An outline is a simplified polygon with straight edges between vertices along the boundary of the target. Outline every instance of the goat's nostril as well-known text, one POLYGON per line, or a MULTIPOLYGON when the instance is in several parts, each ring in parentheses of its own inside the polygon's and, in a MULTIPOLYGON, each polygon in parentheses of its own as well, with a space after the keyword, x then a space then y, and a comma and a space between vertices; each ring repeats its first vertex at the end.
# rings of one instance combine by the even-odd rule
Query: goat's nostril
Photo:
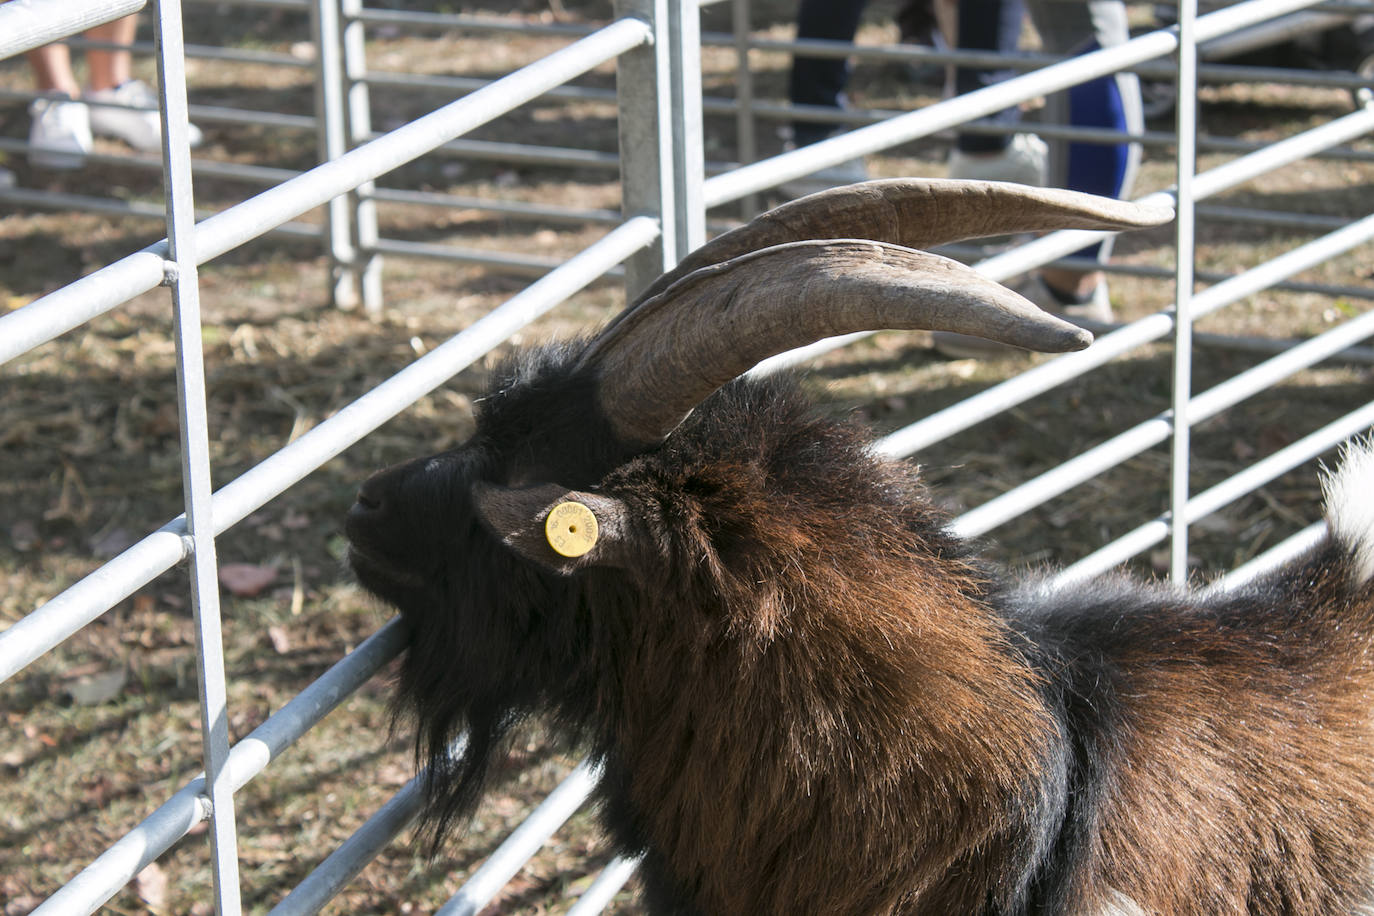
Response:
POLYGON ((364 489, 360 489, 357 494, 356 500, 359 505, 368 510, 376 510, 381 507, 381 503, 380 499, 375 498, 364 489))

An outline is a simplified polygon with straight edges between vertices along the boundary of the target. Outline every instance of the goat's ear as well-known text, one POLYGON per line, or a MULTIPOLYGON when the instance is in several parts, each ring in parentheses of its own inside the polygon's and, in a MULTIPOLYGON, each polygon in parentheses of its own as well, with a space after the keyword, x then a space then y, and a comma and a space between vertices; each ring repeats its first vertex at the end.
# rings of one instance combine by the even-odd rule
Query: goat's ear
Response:
POLYGON ((507 546, 522 556, 552 571, 566 575, 586 567, 607 566, 634 569, 636 550, 635 527, 624 502, 602 494, 570 490, 555 483, 515 488, 477 482, 472 488, 473 503, 485 526, 507 546))

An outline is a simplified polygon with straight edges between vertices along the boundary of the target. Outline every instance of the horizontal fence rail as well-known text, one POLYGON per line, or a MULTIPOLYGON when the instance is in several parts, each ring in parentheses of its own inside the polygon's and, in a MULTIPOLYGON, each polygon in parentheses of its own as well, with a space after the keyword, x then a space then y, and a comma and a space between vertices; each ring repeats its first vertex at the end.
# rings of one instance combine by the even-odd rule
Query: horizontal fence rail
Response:
POLYGON ((147 5, 147 0, 12 0, 0 5, 0 60, 39 47, 77 32, 92 28, 140 11, 147 5))
MULTIPOLYGON (((185 559, 193 562, 192 601, 197 613, 205 772, 189 781, 34 911, 45 916, 94 912, 146 867, 207 819, 211 824, 216 907, 224 914, 240 912, 233 796, 401 652, 406 644, 405 624, 394 618, 231 747, 224 729, 225 687, 219 648, 213 540, 577 293, 602 278, 625 278, 631 289, 705 240, 707 213, 839 163, 954 130, 972 119, 1123 69, 1178 81, 1184 96, 1195 81, 1279 80, 1324 88, 1362 89, 1361 79, 1338 73, 1300 73, 1204 62, 1320 16, 1346 22, 1359 8, 1321 8, 1312 0, 1247 0, 1133 39, 1124 45, 1072 58, 782 41, 748 35, 746 2, 736 0, 737 35, 701 34, 696 16, 705 3, 634 0, 617 9, 633 11, 604 26, 367 8, 354 0, 236 0, 237 5, 310 14, 317 59, 259 50, 181 45, 179 4, 160 12, 158 42, 133 51, 157 53, 169 158, 92 155, 99 164, 164 170, 168 206, 20 188, 0 188, 0 202, 29 207, 84 209, 168 221, 169 237, 0 317, 0 365, 15 359, 161 285, 171 289, 177 311, 186 511, 0 632, 0 684, 185 559), (195 268, 268 233, 322 241, 340 273, 356 278, 369 311, 380 305, 379 256, 396 255, 476 264, 541 278, 222 487, 211 491, 195 268), (743 68, 736 98, 702 96, 701 45, 733 46, 746 62, 751 51, 843 56, 875 61, 993 64, 1028 71, 994 86, 910 112, 812 110, 754 99, 743 68), (622 172, 625 211, 375 186, 376 180, 429 153, 478 161, 622 172), (497 79, 368 70, 362 51, 364 29, 555 37, 568 45, 497 79), (597 227, 605 235, 568 259, 384 238, 376 227, 376 205, 473 210, 542 224, 597 227), (180 63, 189 57, 311 72, 319 89, 314 116, 187 105, 180 63), (493 141, 465 135, 535 99, 547 104, 618 105, 620 120, 640 121, 637 148, 611 152, 493 141), (188 158, 185 133, 188 119, 317 134, 326 162, 307 171, 188 158), (800 149, 752 162, 754 122, 808 117, 857 129, 800 149), (367 93, 377 88, 459 96, 393 131, 373 131, 367 93), (193 212, 191 174, 268 188, 216 214, 193 212), (568 85, 598 66, 631 55, 656 85, 610 90, 568 85), (706 162, 703 119, 714 115, 738 118, 740 162, 706 162), (1202 62, 1194 68, 1162 57, 1195 53, 1202 62), (321 208, 324 225, 296 221, 321 208)), ((1337 354, 1368 359, 1374 312, 1366 312, 1306 341, 1250 341, 1270 358, 1198 394, 1174 378, 1175 406, 1116 434, 957 517, 956 534, 979 536, 1160 445, 1172 443, 1175 485, 1170 508, 1063 569, 1053 582, 1064 585, 1099 574, 1163 542, 1185 555, 1188 526, 1374 425, 1373 400, 1197 494, 1186 492, 1188 429, 1337 354)), ((1171 338, 1186 374, 1192 345, 1248 345, 1191 334, 1195 320, 1263 290, 1284 287, 1368 299, 1374 290, 1298 280, 1295 276, 1374 239, 1374 216, 1357 219, 1197 206, 1196 216, 1278 225, 1322 235, 1233 276, 1197 273, 1213 285, 1179 297, 1175 306, 1106 331, 1090 349, 1049 360, 882 438, 877 450, 893 458, 912 455, 1142 347, 1171 338)), ((1328 155, 1366 162, 1374 153, 1347 146, 1374 132, 1374 108, 1366 93, 1356 111, 1273 143, 1151 130, 1137 135, 1053 125, 1038 126, 1048 138, 1179 147, 1179 185, 1141 198, 1186 208, 1306 158, 1328 155), (1202 149, 1239 157, 1196 175, 1190 157, 1202 149)), ((599 774, 594 762, 581 761, 437 911, 448 916, 479 913, 593 794, 599 774)), ((408 782, 271 909, 273 915, 317 913, 415 820, 423 804, 423 774, 408 782)), ((142 9, 146 0, 16 1, 0 5, 0 56, 6 56, 142 9)), ((1073 253, 1110 234, 1066 231, 1048 234, 973 265, 1000 282, 1044 264, 1074 264, 1073 253)), ((1214 589, 1238 589, 1316 543, 1326 530, 1318 521, 1212 583, 1214 589)), ((634 873, 637 861, 616 857, 589 884, 569 912, 581 916, 604 911, 634 873)), ((775 357, 753 370, 761 375, 805 363, 868 335, 848 335, 775 357)), ((1179 277, 1191 277, 1191 233, 1178 238, 1179 277)), ((38 94, 0 88, 0 100, 27 101, 38 94)), ((0 152, 26 152, 23 142, 0 137, 0 152)), ((1120 272, 1161 273, 1161 268, 1108 264, 1120 272)), ((73 48, 110 47, 77 39, 73 48)))

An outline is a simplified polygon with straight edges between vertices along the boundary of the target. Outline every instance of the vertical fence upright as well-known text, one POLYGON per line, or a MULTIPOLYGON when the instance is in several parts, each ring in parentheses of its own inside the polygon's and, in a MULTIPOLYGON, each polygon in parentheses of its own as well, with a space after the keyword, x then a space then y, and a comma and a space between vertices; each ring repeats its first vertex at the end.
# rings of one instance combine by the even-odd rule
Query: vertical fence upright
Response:
MULTIPOLYGON (((758 156, 758 146, 753 108, 755 95, 755 90, 749 56, 752 21, 752 0, 732 0, 732 23, 737 61, 735 94, 736 106, 736 142, 737 158, 742 165, 754 162, 758 156)), ((758 211, 758 195, 749 194, 740 199, 740 216, 744 219, 751 219, 758 211)))
POLYGON ((626 295, 631 298, 678 261, 676 195, 674 191, 673 117, 668 89, 671 83, 669 0, 616 0, 616 17, 637 17, 649 23, 653 42, 622 55, 617 66, 618 121, 623 215, 627 217, 646 215, 658 219, 662 230, 657 243, 626 261, 626 295))
POLYGON ((177 379, 186 523, 191 552, 191 597, 195 621, 202 738, 211 829, 212 863, 216 911, 221 916, 237 916, 240 911, 234 802, 228 767, 229 745, 227 701, 212 500, 207 401, 202 344, 195 225, 180 0, 158 0, 156 25, 158 38, 157 65, 162 106, 162 145, 168 231, 167 283, 171 288, 175 326, 177 379))
MULTIPOLYGON (((315 102, 317 143, 321 162, 335 161, 347 151, 343 51, 343 44, 340 27, 340 10, 337 0, 314 0, 308 3, 312 35, 315 46, 315 102)), ((341 194, 328 202, 325 211, 325 235, 330 263, 331 297, 334 304, 342 308, 355 308, 360 300, 355 269, 356 255, 349 194, 341 194)))
POLYGON ((1195 216, 1193 181, 1196 169, 1197 50, 1193 35, 1197 0, 1180 0, 1178 7, 1179 44, 1176 53, 1177 68, 1176 87, 1177 179, 1175 239, 1176 246, 1174 354, 1172 394, 1172 425, 1170 503, 1170 579, 1179 585, 1187 580, 1189 531, 1186 509, 1188 500, 1191 457, 1191 420, 1188 409, 1191 396, 1193 318, 1191 304, 1193 295, 1195 262, 1195 216))
MULTIPOLYGON (((342 65, 344 82, 347 142, 350 149, 371 140, 372 129, 369 88, 366 81, 365 23, 361 20, 362 0, 340 0, 340 13, 342 17, 342 65)), ((374 315, 380 312, 382 305, 382 257, 376 249, 379 236, 375 201, 372 196, 376 184, 368 180, 352 191, 349 196, 352 212, 354 285, 365 310, 374 315)))
POLYGON ((674 202, 674 263, 706 241, 703 195, 705 138, 703 130, 700 29, 700 0, 683 0, 669 4, 669 74, 670 78, 668 107, 673 159, 671 174, 674 202))

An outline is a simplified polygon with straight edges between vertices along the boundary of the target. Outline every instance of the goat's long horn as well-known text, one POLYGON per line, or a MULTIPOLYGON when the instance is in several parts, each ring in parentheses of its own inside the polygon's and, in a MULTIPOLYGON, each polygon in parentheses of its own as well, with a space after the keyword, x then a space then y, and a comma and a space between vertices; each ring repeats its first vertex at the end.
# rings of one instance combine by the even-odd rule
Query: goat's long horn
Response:
POLYGON ((870 181, 823 191, 786 203, 703 245, 646 289, 636 302, 648 300, 694 270, 756 250, 795 241, 832 238, 870 239, 920 249, 972 238, 1065 228, 1096 229, 1144 228, 1168 222, 1174 216, 1170 207, 1145 207, 1122 201, 1066 190, 1039 188, 1002 182, 902 178, 870 181))
POLYGON ((896 329, 946 330, 979 336, 1028 349, 1055 352, 1084 348, 1092 339, 1086 331, 1045 313, 1019 295, 950 259, 881 242, 846 239, 781 244, 696 270, 629 313, 591 342, 582 360, 598 377, 600 405, 617 435, 629 447, 647 447, 661 442, 706 396, 765 358, 822 338, 861 330, 896 329))

